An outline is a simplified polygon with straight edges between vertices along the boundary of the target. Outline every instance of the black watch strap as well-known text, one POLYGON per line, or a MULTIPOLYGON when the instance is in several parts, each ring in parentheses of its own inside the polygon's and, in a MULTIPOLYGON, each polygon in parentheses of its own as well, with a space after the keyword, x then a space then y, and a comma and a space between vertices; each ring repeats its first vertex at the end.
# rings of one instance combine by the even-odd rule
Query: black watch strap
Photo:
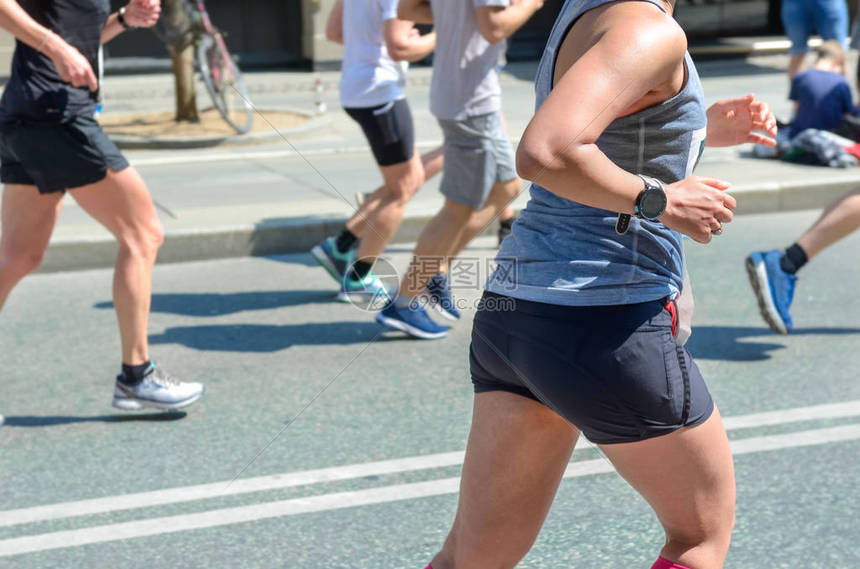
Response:
MULTIPOLYGON (((616 233, 623 236, 629 229, 632 216, 629 214, 622 214, 624 213, 618 215, 615 228, 616 233)), ((658 180, 644 176, 640 174, 638 176, 641 178, 644 184, 643 192, 650 187, 657 187, 663 189, 662 185, 658 180)), ((636 199, 637 207, 638 209, 638 203, 642 193, 640 192, 636 199)), ((637 213, 637 217, 642 217, 638 212, 637 213)))
POLYGON ((133 26, 131 26, 126 22, 125 17, 126 7, 121 7, 117 13, 117 19, 120 24, 124 30, 129 30, 133 28, 133 26))

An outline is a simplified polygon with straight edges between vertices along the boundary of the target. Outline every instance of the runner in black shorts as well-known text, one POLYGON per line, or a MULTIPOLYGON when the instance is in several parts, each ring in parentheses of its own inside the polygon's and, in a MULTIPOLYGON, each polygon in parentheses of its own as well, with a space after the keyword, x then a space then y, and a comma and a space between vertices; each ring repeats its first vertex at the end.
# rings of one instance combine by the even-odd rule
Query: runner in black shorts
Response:
POLYGON ((100 46, 131 27, 154 26, 160 12, 159 0, 135 0, 111 15, 108 0, 25 0, 0 3, 0 25, 17 38, 11 76, 0 102, 0 180, 5 185, 2 196, 2 236, 0 240, 0 309, 14 286, 40 264, 61 209, 65 191, 116 237, 119 247, 115 268, 113 293, 122 344, 122 369, 115 384, 113 406, 125 410, 145 408, 178 409, 196 401, 203 392, 202 384, 178 382, 151 361, 148 350, 147 327, 151 293, 151 272, 164 234, 145 183, 100 128, 93 116, 97 80, 94 71, 100 46))
POLYGON ((672 18, 673 0, 566 0, 549 38, 536 78, 537 111, 522 136, 517 153, 518 173, 532 181, 531 199, 503 244, 472 329, 471 373, 476 395, 455 520, 441 551, 432 559, 432 569, 475 567, 514 567, 532 546, 551 505, 580 433, 598 445, 617 470, 653 509, 667 536, 653 569, 720 569, 729 547, 734 520, 735 486, 729 443, 718 412, 694 360, 679 342, 677 299, 683 285, 682 234, 706 244, 731 221, 736 204, 723 181, 691 175, 704 147, 754 142, 775 145, 776 123, 767 106, 750 96, 718 102, 707 108, 695 65, 687 52, 684 32, 672 18))
POLYGON ((358 210, 347 222, 338 237, 330 237, 312 249, 312 255, 340 285, 338 298, 343 301, 372 301, 387 298, 388 291, 371 269, 401 222, 407 203, 424 181, 440 171, 443 159, 440 148, 419 157, 416 152, 413 120, 403 89, 405 82, 407 61, 417 61, 427 56, 435 46, 435 34, 419 35, 412 22, 397 19, 398 0, 350 0, 347 4, 339 0, 332 9, 327 26, 327 39, 345 45, 340 88, 341 103, 345 111, 363 130, 384 179, 384 185, 363 200, 358 210))

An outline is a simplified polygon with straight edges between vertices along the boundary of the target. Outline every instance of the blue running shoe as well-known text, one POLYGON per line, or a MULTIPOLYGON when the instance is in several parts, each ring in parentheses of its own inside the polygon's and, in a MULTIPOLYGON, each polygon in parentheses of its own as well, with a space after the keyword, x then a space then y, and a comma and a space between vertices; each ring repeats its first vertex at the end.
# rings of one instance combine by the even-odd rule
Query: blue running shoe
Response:
POLYGON ((447 275, 443 274, 436 274, 428 283, 426 288, 429 306, 438 312, 440 315, 449 320, 455 321, 460 319, 461 315, 454 302, 451 292, 447 275))
POLYGON ((340 284, 341 284, 348 269, 355 260, 355 250, 353 249, 345 253, 339 253, 333 237, 329 237, 321 244, 312 248, 311 253, 315 260, 340 284))
POLYGON ((761 314, 764 319, 771 329, 781 334, 786 334, 792 330, 793 325, 789 310, 793 298, 795 286, 797 279, 796 275, 785 272, 780 265, 781 252, 775 250, 767 252, 753 252, 746 258, 746 268, 751 285, 757 298, 761 314))
POLYGON ((378 310, 386 305, 391 299, 385 286, 381 280, 371 271, 362 280, 354 280, 348 277, 344 278, 337 299, 343 302, 359 303, 369 309, 378 310))
POLYGON ((375 318, 377 322, 392 329, 402 331, 413 337, 421 339, 438 339, 446 336, 449 328, 438 324, 432 321, 424 308, 418 305, 401 308, 397 307, 394 302, 390 302, 383 310, 377 313, 375 318))

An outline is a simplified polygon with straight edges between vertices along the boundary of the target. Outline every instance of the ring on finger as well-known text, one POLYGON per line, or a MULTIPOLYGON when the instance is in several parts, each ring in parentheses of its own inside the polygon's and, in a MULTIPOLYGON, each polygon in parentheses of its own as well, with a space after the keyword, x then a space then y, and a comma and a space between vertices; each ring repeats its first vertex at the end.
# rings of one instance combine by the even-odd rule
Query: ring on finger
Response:
POLYGON ((711 231, 712 235, 717 236, 721 235, 723 232, 723 228, 721 227, 719 228, 711 231))

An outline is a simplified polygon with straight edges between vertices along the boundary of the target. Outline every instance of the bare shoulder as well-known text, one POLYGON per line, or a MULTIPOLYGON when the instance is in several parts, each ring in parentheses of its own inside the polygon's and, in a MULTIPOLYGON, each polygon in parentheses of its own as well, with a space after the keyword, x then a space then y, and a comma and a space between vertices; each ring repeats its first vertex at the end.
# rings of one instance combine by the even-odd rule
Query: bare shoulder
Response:
POLYGON ((643 56, 654 57, 671 61, 677 61, 683 57, 687 47, 687 40, 685 32, 673 18, 660 10, 651 3, 638 0, 615 2, 608 4, 602 14, 596 15, 601 21, 598 25, 606 30, 603 39, 623 43, 643 56))

